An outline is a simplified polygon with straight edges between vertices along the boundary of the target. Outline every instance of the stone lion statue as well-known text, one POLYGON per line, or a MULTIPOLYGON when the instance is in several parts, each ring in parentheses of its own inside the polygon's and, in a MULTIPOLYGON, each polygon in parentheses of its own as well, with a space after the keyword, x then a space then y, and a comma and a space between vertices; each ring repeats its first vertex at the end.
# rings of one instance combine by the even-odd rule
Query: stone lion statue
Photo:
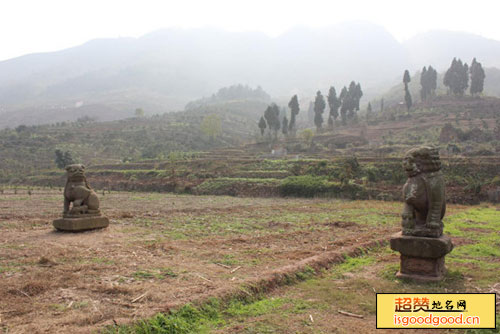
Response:
POLYGON ((441 171, 441 164, 438 149, 432 147, 422 146, 410 150, 406 153, 403 162, 403 167, 408 175, 408 179, 403 188, 403 196, 405 204, 402 216, 402 231, 403 235, 408 235, 426 237, 433 237, 437 238, 441 236, 443 232, 443 226, 442 219, 444 216, 446 208, 445 197, 445 184, 443 175, 441 171))
POLYGON ((64 210, 63 214, 66 216, 85 215, 97 215, 100 213, 99 208, 99 200, 95 192, 89 185, 86 179, 85 172, 85 166, 81 164, 74 164, 66 166, 67 176, 67 180, 64 191, 64 210), (70 209, 70 203, 73 203, 71 210, 70 209))

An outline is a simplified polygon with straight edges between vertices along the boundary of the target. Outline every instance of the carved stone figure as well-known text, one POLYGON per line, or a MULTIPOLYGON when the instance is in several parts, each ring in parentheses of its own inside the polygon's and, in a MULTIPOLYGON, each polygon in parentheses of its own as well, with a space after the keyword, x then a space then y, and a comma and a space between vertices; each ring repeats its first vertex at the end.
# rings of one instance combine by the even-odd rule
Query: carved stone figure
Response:
POLYGON ((390 240, 391 249, 400 252, 400 269, 396 276, 402 278, 407 278, 420 281, 437 281, 442 280, 446 272, 445 263, 445 257, 453 248, 453 244, 448 236, 443 235, 443 225, 442 220, 444 216, 446 207, 445 200, 445 184, 441 170, 441 164, 438 149, 430 147, 422 146, 409 150, 406 154, 403 161, 403 166, 409 178, 403 188, 404 209, 402 215, 402 232, 393 235, 390 240))
POLYGON ((438 150, 435 148, 423 146, 409 150, 406 154, 403 161, 403 166, 409 178, 403 188, 403 195, 405 204, 402 216, 402 231, 403 235, 421 236, 428 237, 441 237, 443 230, 443 226, 442 219, 444 216, 446 208, 445 197, 445 185, 444 178, 441 171, 441 164, 438 150))
POLYGON ((64 190, 64 208, 63 215, 70 217, 83 214, 90 215, 100 215, 99 206, 99 200, 96 193, 94 191, 89 185, 86 179, 85 172, 85 166, 81 164, 74 164, 66 167, 67 175, 67 181, 64 190), (73 204, 70 211, 70 203, 73 204))
POLYGON ((106 217, 102 217, 99 208, 99 200, 95 191, 89 185, 86 179, 85 172, 85 166, 80 164, 74 164, 66 167, 67 175, 67 180, 64 192, 64 203, 63 218, 54 220, 53 224, 56 229, 63 231, 69 231, 76 232, 106 227, 109 225, 109 221, 106 217))

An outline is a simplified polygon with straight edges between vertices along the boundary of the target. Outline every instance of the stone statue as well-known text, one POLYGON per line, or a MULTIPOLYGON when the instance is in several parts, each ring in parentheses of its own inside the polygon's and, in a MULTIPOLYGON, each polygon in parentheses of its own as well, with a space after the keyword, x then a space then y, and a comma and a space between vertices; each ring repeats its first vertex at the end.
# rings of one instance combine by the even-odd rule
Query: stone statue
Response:
POLYGON ((446 273, 445 262, 445 255, 452 251, 453 245, 450 238, 443 234, 443 225, 442 220, 445 213, 445 183, 441 170, 441 164, 438 149, 424 146, 411 149, 407 152, 403 161, 403 167, 408 175, 408 179, 403 188, 404 208, 402 215, 402 231, 391 236, 390 248, 400 253, 400 269, 395 277, 406 278, 419 281, 438 281, 443 279, 446 273))
POLYGON ((63 231, 70 231, 75 232, 101 228, 109 226, 109 222, 108 218, 102 217, 99 208, 99 200, 95 191, 89 185, 86 179, 85 172, 85 166, 80 164, 73 164, 66 167, 67 175, 67 180, 64 192, 64 203, 63 218, 54 220, 53 224, 56 229, 63 231))
POLYGON ((410 149, 406 154, 403 161, 403 166, 409 178, 403 188, 403 195, 405 204, 402 216, 402 234, 407 235, 438 238, 443 234, 443 226, 442 219, 444 216, 446 207, 445 198, 445 185, 444 178, 441 171, 441 164, 438 149, 425 146, 410 149))
POLYGON ((72 217, 80 215, 100 215, 99 206, 99 200, 96 193, 94 191, 89 185, 86 179, 85 172, 85 166, 81 164, 74 164, 66 166, 67 176, 67 181, 64 190, 64 209, 63 213, 64 217, 72 217), (74 204, 73 205, 70 211, 70 203, 74 204))

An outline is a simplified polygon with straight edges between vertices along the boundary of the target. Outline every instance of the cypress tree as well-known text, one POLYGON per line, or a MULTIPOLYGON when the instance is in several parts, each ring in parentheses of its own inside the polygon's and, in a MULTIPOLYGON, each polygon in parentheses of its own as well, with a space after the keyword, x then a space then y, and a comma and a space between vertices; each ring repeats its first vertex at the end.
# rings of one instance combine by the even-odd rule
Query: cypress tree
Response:
POLYGON ((347 102, 348 111, 347 118, 349 119, 353 119, 355 114, 354 112, 356 109, 356 103, 357 93, 356 84, 353 80, 351 82, 348 89, 347 99, 348 103, 347 102))
POLYGON ((273 103, 272 105, 268 106, 266 110, 265 109, 264 117, 267 123, 269 130, 274 132, 275 137, 277 137, 277 133, 280 128, 280 123, 279 116, 280 112, 279 107, 275 104, 273 103))
POLYGON ((288 133, 289 125, 287 117, 286 116, 283 118, 282 127, 281 126, 283 135, 285 135, 285 137, 288 133))
POLYGON ((266 122, 263 116, 261 116, 261 117, 258 124, 259 127, 261 132, 261 136, 263 136, 266 128, 267 127, 266 122))
POLYGON ((470 70, 471 78, 470 92, 473 97, 475 94, 479 94, 483 91, 484 85, 485 73, 482 67, 481 63, 477 62, 476 58, 474 58, 471 64, 470 70))
POLYGON ((412 105, 412 98, 410 93, 408 89, 406 89, 405 92, 405 102, 407 109, 408 113, 409 112, 412 105))
POLYGON ((405 70, 403 78, 403 83, 404 83, 406 87, 411 80, 410 75, 408 70, 405 70))
POLYGON ((314 115, 315 117, 314 108, 314 102, 310 101, 308 109, 308 115, 307 113, 308 119, 308 123, 310 124, 314 124, 314 115))
POLYGON ((360 83, 358 83, 356 84, 355 93, 355 107, 356 111, 359 111, 360 109, 359 104, 360 106, 360 99, 362 98, 363 94, 360 83))
POLYGON ((430 96, 435 96, 435 92, 437 87, 437 71, 430 65, 429 64, 428 71, 429 88, 429 92, 430 96))
POLYGON ((277 133, 280 129, 281 125, 280 114, 280 109, 277 105, 273 103, 271 106, 272 111, 274 115, 274 124, 273 129, 275 133, 276 138, 277 137, 277 133))
POLYGON ((314 122, 317 128, 318 133, 322 127, 323 119, 322 115, 324 111, 326 106, 324 98, 320 91, 318 91, 315 99, 314 106, 314 114, 315 112, 314 122))
POLYGON ((457 62, 456 58, 453 58, 453 59, 449 69, 446 71, 443 79, 443 83, 448 89, 448 94, 451 93, 452 89, 452 85, 454 73, 456 66, 456 62, 457 62))
POLYGON ((450 67, 446 72, 443 81, 444 85, 448 87, 448 92, 458 96, 462 96, 467 88, 468 86, 469 73, 469 69, 467 63, 464 63, 459 59, 454 58, 450 67))
POLYGON ((421 96, 421 100, 424 101, 427 99, 429 88, 429 74, 427 71, 426 67, 424 66, 422 70, 420 80, 421 88, 420 92, 421 96))
POLYGON ((270 134, 271 133, 274 123, 274 114, 272 109, 270 105, 266 108, 266 109, 264 113, 264 117, 267 123, 270 134))
POLYGON ((292 131, 295 129, 296 117, 298 114, 300 110, 298 99, 297 95, 294 95, 291 99, 288 104, 288 106, 291 110, 291 118, 289 124, 289 130, 292 131))
POLYGON ((331 115, 329 115, 328 118, 328 127, 331 129, 333 129, 334 123, 334 121, 331 115))
POLYGON ((366 117, 368 121, 371 118, 372 114, 373 110, 372 112, 372 107, 370 102, 369 101, 367 108, 366 117))
POLYGON ((463 95, 467 89, 469 85, 469 68, 467 64, 468 63, 464 63, 460 69, 459 91, 459 95, 463 95))
POLYGON ((347 86, 344 86, 341 91, 340 95, 339 96, 341 103, 340 114, 343 126, 344 125, 346 125, 347 115, 349 101, 348 95, 348 91, 346 87, 347 86))
POLYGON ((410 95, 408 84, 411 80, 410 75, 408 70, 405 70, 404 74, 403 79, 405 94, 404 99, 405 97, 405 102, 407 109, 408 113, 409 112, 412 105, 412 101, 411 94, 410 95))
POLYGON ((327 99, 330 110, 330 114, 329 116, 336 120, 338 118, 339 114, 338 110, 341 104, 340 98, 338 98, 335 89, 332 85, 329 90, 329 93, 327 99))

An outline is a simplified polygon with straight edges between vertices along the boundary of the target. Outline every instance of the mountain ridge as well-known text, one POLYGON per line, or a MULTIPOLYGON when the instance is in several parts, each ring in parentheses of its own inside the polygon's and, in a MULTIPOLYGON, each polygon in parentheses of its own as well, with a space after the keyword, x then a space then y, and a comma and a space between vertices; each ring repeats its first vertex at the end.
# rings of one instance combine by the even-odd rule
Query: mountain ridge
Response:
MULTIPOLYGON (((95 39, 76 47, 54 52, 28 55, 0 62, 0 127, 29 123, 32 118, 40 122, 51 122, 51 117, 44 117, 44 110, 56 108, 61 110, 61 120, 74 120, 82 116, 77 106, 103 106, 108 112, 100 118, 98 110, 90 115, 105 120, 119 119, 131 116, 136 108, 140 107, 150 114, 181 110, 187 102, 209 95, 223 87, 241 83, 255 87, 261 86, 280 102, 297 93, 303 96, 313 96, 318 89, 326 92, 331 84, 339 90, 353 80, 362 84, 365 102, 375 98, 397 83, 397 79, 407 67, 412 71, 431 64, 440 71, 449 55, 439 50, 436 62, 420 61, 414 57, 425 59, 430 54, 429 47, 418 46, 428 35, 400 43, 383 27, 365 22, 350 22, 318 29, 297 27, 277 37, 271 37, 259 32, 229 32, 214 28, 178 29, 162 29, 137 38, 95 39)), ((500 42, 465 33, 474 45, 494 45, 500 56, 500 42)), ((481 46, 477 57, 486 67, 490 66, 485 47, 481 46)), ((471 60, 456 54, 467 62, 471 60)), ((460 44, 469 45, 463 39, 460 44)))

